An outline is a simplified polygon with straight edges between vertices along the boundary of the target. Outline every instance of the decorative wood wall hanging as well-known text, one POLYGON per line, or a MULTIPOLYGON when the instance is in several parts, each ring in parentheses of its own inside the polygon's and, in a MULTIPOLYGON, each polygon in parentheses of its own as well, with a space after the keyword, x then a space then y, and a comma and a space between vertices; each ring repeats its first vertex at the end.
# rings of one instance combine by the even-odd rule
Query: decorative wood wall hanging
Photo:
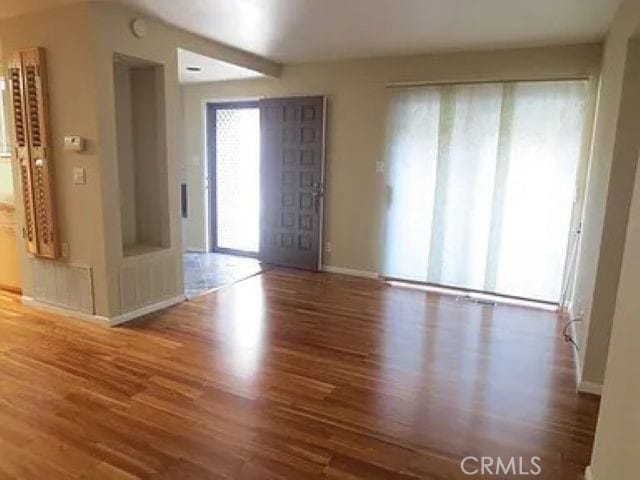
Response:
POLYGON ((57 258, 60 252, 55 213, 53 189, 53 170, 48 110, 48 100, 45 55, 44 49, 37 48, 15 52, 9 63, 9 85, 14 128, 14 140, 15 154, 19 164, 25 220, 24 235, 29 252, 41 257, 57 258))

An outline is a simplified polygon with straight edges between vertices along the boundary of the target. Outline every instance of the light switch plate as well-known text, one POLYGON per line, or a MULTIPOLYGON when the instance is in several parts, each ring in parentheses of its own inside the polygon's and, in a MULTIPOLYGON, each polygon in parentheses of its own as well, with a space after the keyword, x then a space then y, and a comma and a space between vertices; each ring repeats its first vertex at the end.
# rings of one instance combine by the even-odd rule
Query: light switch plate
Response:
POLYGON ((86 184, 86 168, 76 167, 73 170, 73 183, 77 185, 82 185, 86 184))

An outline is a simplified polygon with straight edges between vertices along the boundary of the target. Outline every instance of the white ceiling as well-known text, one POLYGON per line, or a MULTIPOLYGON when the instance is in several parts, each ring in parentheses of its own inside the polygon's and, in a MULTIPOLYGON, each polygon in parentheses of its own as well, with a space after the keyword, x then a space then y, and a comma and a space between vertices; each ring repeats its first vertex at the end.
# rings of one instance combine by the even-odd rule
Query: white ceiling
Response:
POLYGON ((124 0, 133 5, 170 23, 238 48, 284 63, 354 57, 413 53, 454 49, 470 49, 576 43, 602 39, 620 0, 179 0, 124 0))
MULTIPOLYGON (((602 39, 620 0, 179 0, 120 0, 125 3, 177 26, 229 45, 284 63, 449 50, 473 49, 577 43, 602 39)), ((72 1, 68 0, 1 0, 0 17, 72 1)))
POLYGON ((190 51, 178 48, 178 61, 179 83, 193 83, 242 79, 264 76, 261 73, 242 67, 195 53, 190 51), (201 70, 197 72, 188 71, 188 67, 199 67, 201 70))

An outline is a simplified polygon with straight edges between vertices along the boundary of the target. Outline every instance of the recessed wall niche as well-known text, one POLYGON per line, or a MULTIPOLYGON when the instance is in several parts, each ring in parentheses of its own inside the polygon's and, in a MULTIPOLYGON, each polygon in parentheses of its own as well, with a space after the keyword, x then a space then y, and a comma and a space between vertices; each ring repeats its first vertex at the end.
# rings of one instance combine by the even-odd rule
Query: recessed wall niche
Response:
POLYGON ((115 54, 113 64, 117 150, 123 256, 132 256, 170 247, 168 184, 167 171, 166 127, 164 95, 164 66, 144 60, 115 54))

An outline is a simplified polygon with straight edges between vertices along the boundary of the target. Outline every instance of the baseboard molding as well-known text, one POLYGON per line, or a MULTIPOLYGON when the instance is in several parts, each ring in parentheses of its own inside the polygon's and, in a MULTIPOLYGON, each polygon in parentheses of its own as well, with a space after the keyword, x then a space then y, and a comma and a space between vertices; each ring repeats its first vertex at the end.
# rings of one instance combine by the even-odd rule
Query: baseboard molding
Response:
POLYGON ((86 321, 104 326, 116 326, 142 316, 164 309, 182 302, 186 300, 185 295, 179 295, 126 313, 113 317, 107 317, 89 314, 64 308, 39 301, 27 296, 22 296, 21 300, 24 305, 34 309, 60 316, 69 317, 86 321))
POLYGON ((586 467, 585 474, 584 476, 585 480, 595 480, 595 478, 593 476, 591 467, 590 465, 586 467))
MULTIPOLYGON (((581 365, 580 352, 578 348, 573 344, 569 344, 573 351, 575 370, 575 374, 576 388, 580 389, 579 388, 582 379, 581 370, 581 365)), ((570 329, 570 334, 575 342, 579 344, 579 340, 577 337, 577 332, 575 322, 571 322, 569 329, 570 329)), ((570 319, 573 317, 569 317, 570 319)))
POLYGON ((578 387, 578 391, 584 393, 600 396, 602 395, 602 385, 596 383, 585 381, 581 381, 578 387))
POLYGON ((61 307, 37 300, 31 297, 22 295, 21 301, 24 305, 37 310, 56 315, 74 318, 105 326, 110 326, 110 321, 107 317, 96 315, 86 313, 61 307))
POLYGON ((326 265, 322 265, 322 271, 326 272, 353 276, 372 279, 378 279, 380 275, 376 272, 358 270, 341 267, 326 265))
POLYGON ((109 319, 109 326, 116 326, 142 316, 167 308, 182 302, 186 300, 186 296, 184 294, 174 297, 128 312, 109 319))

